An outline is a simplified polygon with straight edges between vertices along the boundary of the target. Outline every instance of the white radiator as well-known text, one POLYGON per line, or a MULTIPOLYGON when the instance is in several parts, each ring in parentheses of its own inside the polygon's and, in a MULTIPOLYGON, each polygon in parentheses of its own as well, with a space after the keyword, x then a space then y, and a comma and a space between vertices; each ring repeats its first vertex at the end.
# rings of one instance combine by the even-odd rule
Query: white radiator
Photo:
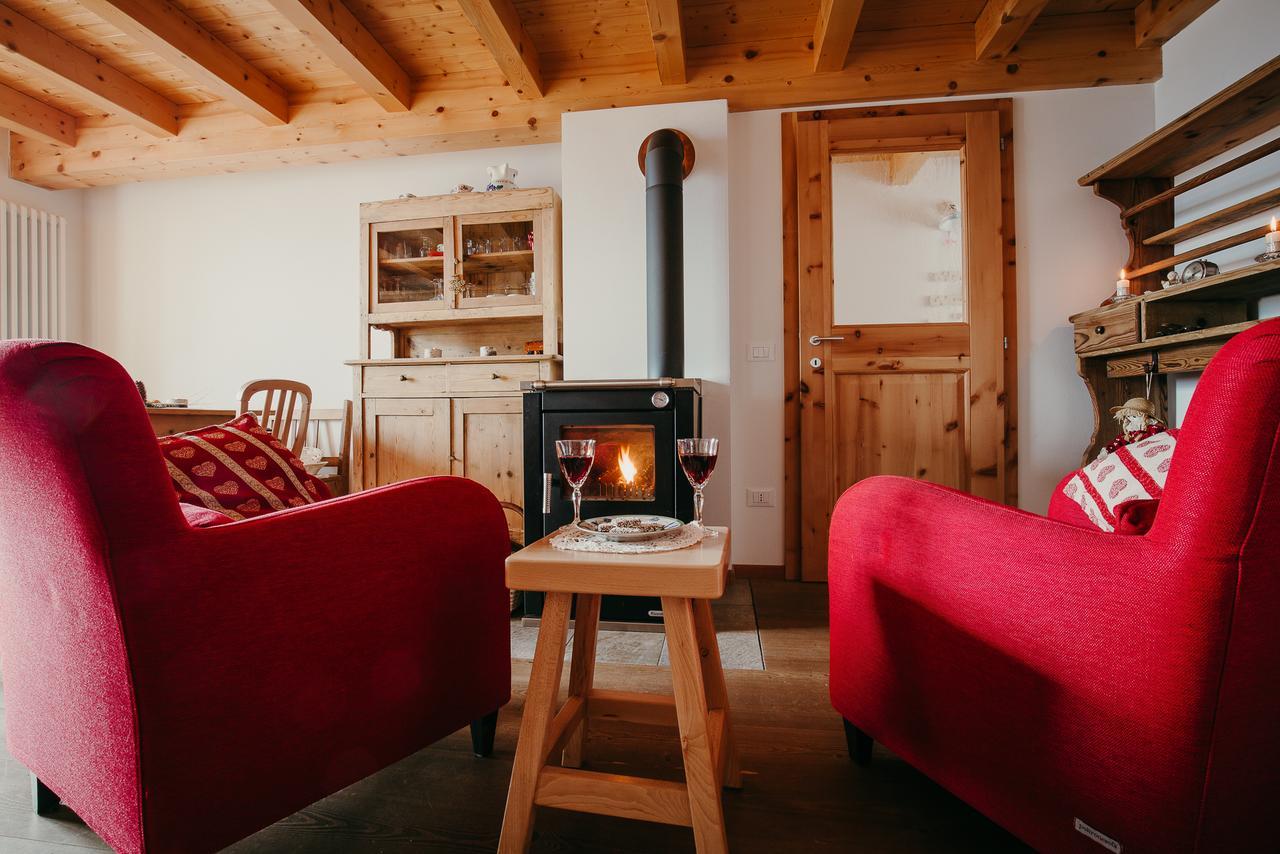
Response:
POLYGON ((0 339, 29 338, 60 339, 64 337, 66 325, 66 219, 37 209, 0 201, 0 339))

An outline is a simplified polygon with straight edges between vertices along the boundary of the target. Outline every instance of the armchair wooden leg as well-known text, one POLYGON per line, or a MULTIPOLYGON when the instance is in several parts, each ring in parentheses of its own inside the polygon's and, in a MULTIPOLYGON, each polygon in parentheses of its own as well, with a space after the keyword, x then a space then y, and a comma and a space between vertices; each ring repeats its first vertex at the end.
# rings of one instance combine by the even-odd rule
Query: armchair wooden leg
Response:
POLYGON ((39 815, 47 815, 55 812, 60 802, 59 797, 32 773, 30 777, 31 781, 32 801, 34 811, 39 815))
POLYGON ((868 765, 871 761, 873 742, 872 738, 846 719, 843 720, 849 754, 853 761, 859 765, 868 765))
POLYGON ((498 710, 472 722, 470 726, 473 751, 477 757, 490 757, 493 751, 495 740, 498 715, 498 710))

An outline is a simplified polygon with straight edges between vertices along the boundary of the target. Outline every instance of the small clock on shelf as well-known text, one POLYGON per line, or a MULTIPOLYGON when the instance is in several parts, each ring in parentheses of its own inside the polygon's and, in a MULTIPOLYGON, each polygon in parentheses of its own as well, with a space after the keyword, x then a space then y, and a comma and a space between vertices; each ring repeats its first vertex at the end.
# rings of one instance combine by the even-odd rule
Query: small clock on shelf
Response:
POLYGON ((1166 289, 1179 284, 1185 284, 1202 280, 1218 274, 1219 266, 1213 262, 1202 259, 1198 259, 1189 263, 1182 269, 1181 274, 1171 269, 1162 285, 1166 289))

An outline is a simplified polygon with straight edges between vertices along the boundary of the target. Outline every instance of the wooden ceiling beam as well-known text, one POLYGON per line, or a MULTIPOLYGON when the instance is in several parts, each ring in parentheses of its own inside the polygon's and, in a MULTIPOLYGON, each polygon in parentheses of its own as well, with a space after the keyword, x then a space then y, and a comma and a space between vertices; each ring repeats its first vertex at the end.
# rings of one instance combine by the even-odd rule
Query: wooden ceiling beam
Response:
POLYGON ((864 4, 864 0, 821 0, 817 20, 813 42, 815 72, 829 72, 842 71, 845 66, 855 30, 864 4))
POLYGON ((665 85, 682 84, 687 82, 685 46, 680 0, 648 0, 647 6, 650 29, 655 51, 660 82, 665 85))
POLYGON ((0 3, 0 55, 7 61, 49 79, 108 114, 119 114, 132 124, 157 137, 174 136, 178 131, 178 109, 176 105, 133 79, 0 3))
POLYGON ((542 98, 545 93, 537 51, 522 23, 512 0, 458 0, 461 10, 479 34, 518 97, 525 99, 542 98))
POLYGON ((1135 30, 1135 46, 1146 49, 1159 47, 1169 40, 1215 4, 1218 0, 1142 0, 1134 10, 1135 30))
POLYGON ((0 126, 25 137, 51 144, 59 148, 63 146, 75 146, 77 139, 77 122, 76 118, 8 86, 0 84, 0 126))
POLYGON ((411 110, 414 96, 409 75, 340 0, 267 0, 271 5, 295 27, 305 34, 319 50, 350 77, 352 81, 389 112, 411 110))
POLYGON ((267 125, 283 125, 289 121, 288 99, 283 89, 193 20, 169 0, 80 0, 80 4, 180 70, 195 82, 267 125))
POLYGON ((1021 40, 1014 62, 975 62, 973 23, 859 33, 855 65, 843 73, 812 74, 813 54, 808 33, 780 39, 748 58, 739 43, 692 48, 687 84, 661 86, 648 55, 636 57, 638 65, 620 68, 608 63, 571 70, 556 78, 550 94, 543 100, 521 100, 488 69, 433 78, 430 89, 419 89, 416 110, 389 114, 354 86, 295 93, 291 125, 265 128, 222 102, 184 107, 182 135, 156 141, 120 123, 82 119, 77 149, 60 148, 19 138, 11 151, 10 175, 44 187, 94 186, 185 175, 214 174, 451 150, 558 141, 562 112, 722 98, 736 111, 1003 92, 1153 82, 1161 73, 1160 52, 1136 49, 1130 10, 1045 17, 1021 40))
POLYGON ((988 0, 975 23, 976 59, 993 59, 1004 58, 1009 54, 1047 5, 1049 0, 988 0))

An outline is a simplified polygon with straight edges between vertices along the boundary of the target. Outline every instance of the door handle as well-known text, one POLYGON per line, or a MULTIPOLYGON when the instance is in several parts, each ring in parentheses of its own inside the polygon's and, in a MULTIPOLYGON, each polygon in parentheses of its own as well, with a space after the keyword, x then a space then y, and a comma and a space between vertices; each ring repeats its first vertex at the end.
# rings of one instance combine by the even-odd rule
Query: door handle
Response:
POLYGON ((809 345, 818 346, 824 342, 838 342, 844 340, 844 336, 825 336, 813 335, 808 338, 809 345))

